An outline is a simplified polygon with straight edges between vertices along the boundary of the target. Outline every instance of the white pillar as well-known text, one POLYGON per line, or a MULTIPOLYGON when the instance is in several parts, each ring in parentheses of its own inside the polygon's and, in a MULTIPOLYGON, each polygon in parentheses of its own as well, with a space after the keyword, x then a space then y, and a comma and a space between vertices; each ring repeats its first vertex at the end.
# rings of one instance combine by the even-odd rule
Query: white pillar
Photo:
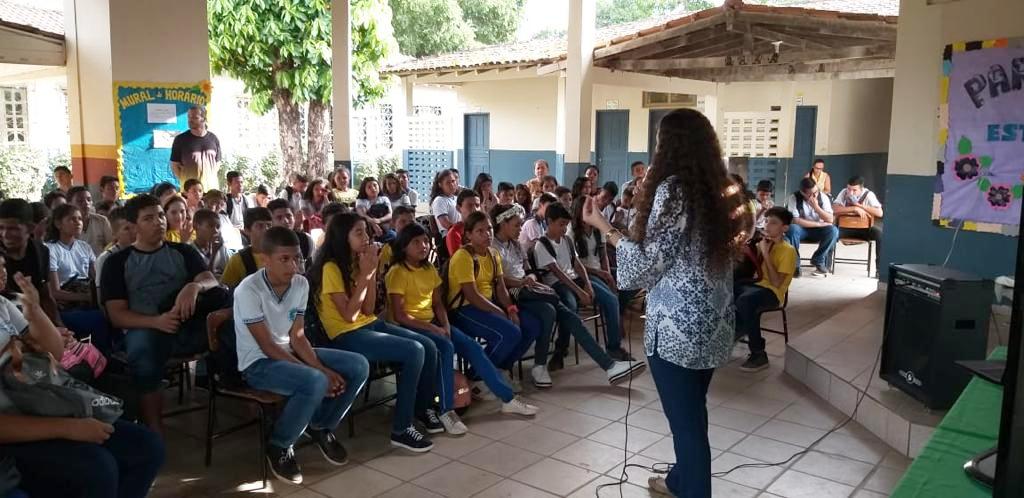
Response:
POLYGON ((410 77, 401 77, 400 90, 397 95, 392 101, 393 111, 392 122, 394 141, 394 148, 401 165, 403 151, 409 149, 409 119, 412 114, 413 104, 413 84, 410 77))
POLYGON ((593 57, 595 26, 595 2, 588 0, 569 0, 567 62, 566 67, 564 129, 565 162, 562 174, 562 181, 567 184, 580 175, 590 162, 592 119, 592 89, 593 57))
POLYGON ((350 59, 351 45, 350 16, 349 0, 332 0, 331 4, 332 12, 332 33, 333 121, 332 125, 334 165, 352 168, 351 139, 351 108, 352 104, 351 83, 351 63, 350 59))

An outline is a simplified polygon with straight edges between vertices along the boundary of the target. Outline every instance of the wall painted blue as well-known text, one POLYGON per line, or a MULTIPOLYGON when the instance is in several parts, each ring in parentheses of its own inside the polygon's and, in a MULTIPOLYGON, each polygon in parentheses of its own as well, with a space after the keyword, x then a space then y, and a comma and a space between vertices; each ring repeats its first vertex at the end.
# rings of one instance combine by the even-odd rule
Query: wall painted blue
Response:
MULTIPOLYGON (((884 224, 882 262, 882 279, 887 278, 888 264, 893 263, 919 263, 942 264, 951 246, 955 230, 935 226, 931 220, 931 212, 935 179, 930 176, 904 175, 888 175, 886 182, 888 192, 884 224)), ((956 246, 948 263, 949 267, 990 278, 1002 275, 1014 275, 1018 238, 997 234, 961 231, 957 237, 956 246)))

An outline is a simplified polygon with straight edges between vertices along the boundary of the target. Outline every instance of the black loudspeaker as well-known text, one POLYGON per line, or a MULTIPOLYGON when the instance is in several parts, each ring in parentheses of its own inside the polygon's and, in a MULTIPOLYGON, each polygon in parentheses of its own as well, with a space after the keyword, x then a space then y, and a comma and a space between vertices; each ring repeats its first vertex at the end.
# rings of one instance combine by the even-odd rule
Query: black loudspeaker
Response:
POLYGON ((953 363, 959 360, 981 360, 985 358, 991 305, 994 296, 992 281, 959 271, 931 265, 895 264, 890 266, 880 377, 918 400, 930 409, 947 409, 954 403, 971 378, 971 373, 953 363))

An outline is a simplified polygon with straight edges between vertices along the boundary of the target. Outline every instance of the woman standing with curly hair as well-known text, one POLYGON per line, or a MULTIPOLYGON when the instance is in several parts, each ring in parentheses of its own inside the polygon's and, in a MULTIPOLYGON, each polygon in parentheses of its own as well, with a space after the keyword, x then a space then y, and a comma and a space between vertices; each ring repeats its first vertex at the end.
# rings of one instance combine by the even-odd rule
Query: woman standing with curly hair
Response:
POLYGON ((717 137, 709 121, 698 111, 680 108, 664 117, 660 123, 653 164, 644 179, 637 201, 637 222, 629 236, 613 228, 601 213, 592 197, 587 200, 582 218, 616 246, 618 283, 621 289, 648 288, 647 317, 644 336, 645 354, 674 437, 674 447, 677 463, 666 477, 651 477, 650 488, 682 498, 711 497, 710 452, 707 429, 706 394, 715 368, 727 362, 733 345, 734 316, 732 278, 734 240, 739 227, 732 218, 733 211, 743 206, 740 197, 726 192, 730 185, 717 137))

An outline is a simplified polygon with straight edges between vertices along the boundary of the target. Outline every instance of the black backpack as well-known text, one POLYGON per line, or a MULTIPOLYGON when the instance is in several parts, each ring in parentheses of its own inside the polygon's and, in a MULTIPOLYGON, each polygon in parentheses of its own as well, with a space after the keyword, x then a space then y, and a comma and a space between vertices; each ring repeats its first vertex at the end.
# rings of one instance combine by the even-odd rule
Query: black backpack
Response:
MULTIPOLYGON (((557 255, 552 241, 545 236, 541 236, 538 241, 552 257, 557 262, 557 255)), ((575 268, 578 259, 577 253, 573 244, 569 244, 570 256, 570 261, 574 268, 575 268)), ((544 269, 536 267, 536 261, 534 260, 530 263, 539 271, 547 271, 544 269)))
POLYGON ((238 368, 237 341, 233 319, 226 319, 217 330, 219 342, 219 348, 208 355, 207 361, 210 373, 216 375, 219 383, 224 387, 231 388, 237 388, 245 385, 242 375, 238 368))
MULTIPOLYGON (((447 299, 450 290, 449 275, 449 266, 451 258, 443 263, 440 273, 441 275, 441 294, 447 299)), ((463 292, 460 288, 455 297, 446 303, 448 309, 456 309, 466 304, 466 300, 463 292)), ((498 279, 502 276, 497 274, 497 265, 493 249, 488 248, 488 255, 491 261, 493 271, 495 274, 492 283, 492 288, 496 294, 498 284, 498 279)), ((474 280, 479 276, 480 270, 480 265, 477 257, 471 254, 473 263, 473 270, 474 280)), ((458 251, 469 251, 463 248, 458 251)))
POLYGON ((246 272, 246 276, 254 274, 259 269, 251 246, 242 249, 238 253, 241 259, 246 272))

